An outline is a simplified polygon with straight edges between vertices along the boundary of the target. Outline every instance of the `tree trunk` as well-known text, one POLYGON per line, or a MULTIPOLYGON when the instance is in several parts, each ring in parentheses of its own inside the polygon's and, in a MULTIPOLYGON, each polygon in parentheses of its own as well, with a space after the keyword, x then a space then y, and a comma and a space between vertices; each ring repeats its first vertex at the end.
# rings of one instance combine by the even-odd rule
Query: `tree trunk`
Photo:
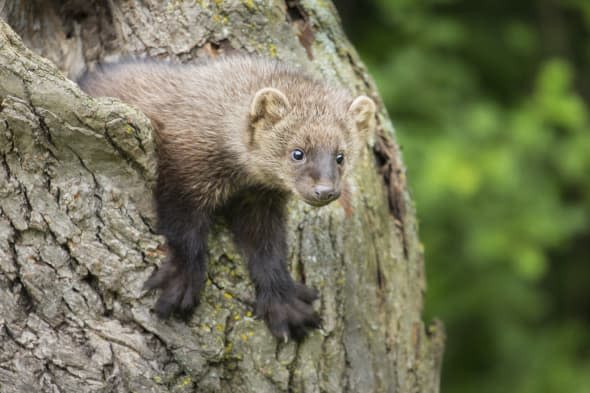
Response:
POLYGON ((156 295, 143 293, 142 284, 163 258, 163 238, 155 234, 151 190, 155 176, 155 156, 150 124, 143 114, 113 99, 91 99, 57 69, 72 78, 96 63, 130 55, 177 59, 186 63, 203 56, 217 56, 232 50, 244 50, 297 63, 325 78, 347 86, 354 92, 368 94, 380 103, 375 87, 343 33, 333 5, 323 0, 166 1, 141 0, 14 0, 0 6, 1 16, 21 37, 0 22, 0 392, 437 392, 444 335, 438 323, 426 329, 420 317, 425 286, 422 250, 417 237, 415 217, 406 187, 404 170, 397 147, 392 141, 393 130, 381 103, 376 132, 365 149, 344 197, 327 207, 315 210, 294 199, 290 206, 289 240, 292 275, 321 291, 319 306, 324 326, 301 343, 277 343, 262 322, 252 317, 250 302, 254 292, 241 259, 222 224, 215 227, 210 240, 209 277, 200 306, 190 322, 159 320, 150 310, 156 295))

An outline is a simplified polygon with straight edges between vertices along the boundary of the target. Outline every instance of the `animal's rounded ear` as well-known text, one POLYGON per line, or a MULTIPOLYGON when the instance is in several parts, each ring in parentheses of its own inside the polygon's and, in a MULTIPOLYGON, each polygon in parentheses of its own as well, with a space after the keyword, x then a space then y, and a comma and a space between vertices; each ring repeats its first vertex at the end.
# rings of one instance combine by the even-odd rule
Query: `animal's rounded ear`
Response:
POLYGON ((376 111, 376 106, 372 99, 366 96, 362 95, 354 99, 348 110, 348 112, 355 123, 359 131, 364 134, 368 132, 371 128, 376 111))
POLYGON ((257 91, 252 100, 250 108, 250 114, 252 122, 255 122, 261 120, 267 121, 273 124, 280 120, 288 113, 290 105, 288 100, 284 93, 277 89, 269 87, 265 87, 257 91))

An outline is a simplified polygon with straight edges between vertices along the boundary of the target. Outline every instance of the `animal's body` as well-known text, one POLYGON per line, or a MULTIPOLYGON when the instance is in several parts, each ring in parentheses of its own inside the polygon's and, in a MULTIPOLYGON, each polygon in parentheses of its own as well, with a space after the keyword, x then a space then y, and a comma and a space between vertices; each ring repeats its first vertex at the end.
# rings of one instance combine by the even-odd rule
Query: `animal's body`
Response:
POLYGON ((116 97, 142 110, 152 120, 158 143, 158 178, 155 193, 159 232, 165 236, 169 250, 168 258, 146 283, 146 288, 162 290, 154 309, 160 317, 168 317, 174 312, 188 317, 196 306, 206 277, 207 236, 212 217, 217 214, 225 217, 239 247, 248 261, 248 268, 256 290, 256 314, 263 318, 275 336, 300 338, 321 322, 311 305, 317 294, 315 290, 293 281, 286 266, 285 204, 291 194, 295 194, 311 205, 321 206, 339 197, 342 177, 350 170, 351 159, 362 143, 362 135, 370 126, 375 110, 374 103, 364 95, 354 99, 343 89, 332 87, 282 63, 255 57, 237 56, 204 62, 198 65, 177 65, 158 62, 130 62, 111 65, 85 75, 79 83, 90 95, 116 97))

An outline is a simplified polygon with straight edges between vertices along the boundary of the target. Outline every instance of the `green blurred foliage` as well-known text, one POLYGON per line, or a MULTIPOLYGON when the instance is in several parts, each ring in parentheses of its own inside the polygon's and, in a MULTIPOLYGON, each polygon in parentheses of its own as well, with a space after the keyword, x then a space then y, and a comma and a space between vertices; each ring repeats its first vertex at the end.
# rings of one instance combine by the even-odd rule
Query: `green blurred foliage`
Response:
POLYGON ((590 106, 590 0, 484 0, 480 1, 456 0, 344 0, 337 2, 346 29, 375 78, 381 94, 396 127, 420 221, 421 237, 425 246, 428 281, 426 318, 439 317, 446 323, 448 338, 442 377, 442 392, 590 393, 590 106))

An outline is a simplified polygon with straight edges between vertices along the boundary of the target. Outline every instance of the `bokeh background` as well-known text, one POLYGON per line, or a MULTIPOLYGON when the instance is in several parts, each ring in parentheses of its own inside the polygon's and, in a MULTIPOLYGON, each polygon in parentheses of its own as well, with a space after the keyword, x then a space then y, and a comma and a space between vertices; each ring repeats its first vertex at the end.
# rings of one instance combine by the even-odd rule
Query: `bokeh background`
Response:
POLYGON ((443 392, 590 393, 590 108, 590 0, 335 0, 345 29, 372 73, 393 121, 408 171, 408 177, 420 222, 420 234, 425 247, 428 283, 425 319, 440 317, 446 325, 448 335, 441 388, 443 392))

